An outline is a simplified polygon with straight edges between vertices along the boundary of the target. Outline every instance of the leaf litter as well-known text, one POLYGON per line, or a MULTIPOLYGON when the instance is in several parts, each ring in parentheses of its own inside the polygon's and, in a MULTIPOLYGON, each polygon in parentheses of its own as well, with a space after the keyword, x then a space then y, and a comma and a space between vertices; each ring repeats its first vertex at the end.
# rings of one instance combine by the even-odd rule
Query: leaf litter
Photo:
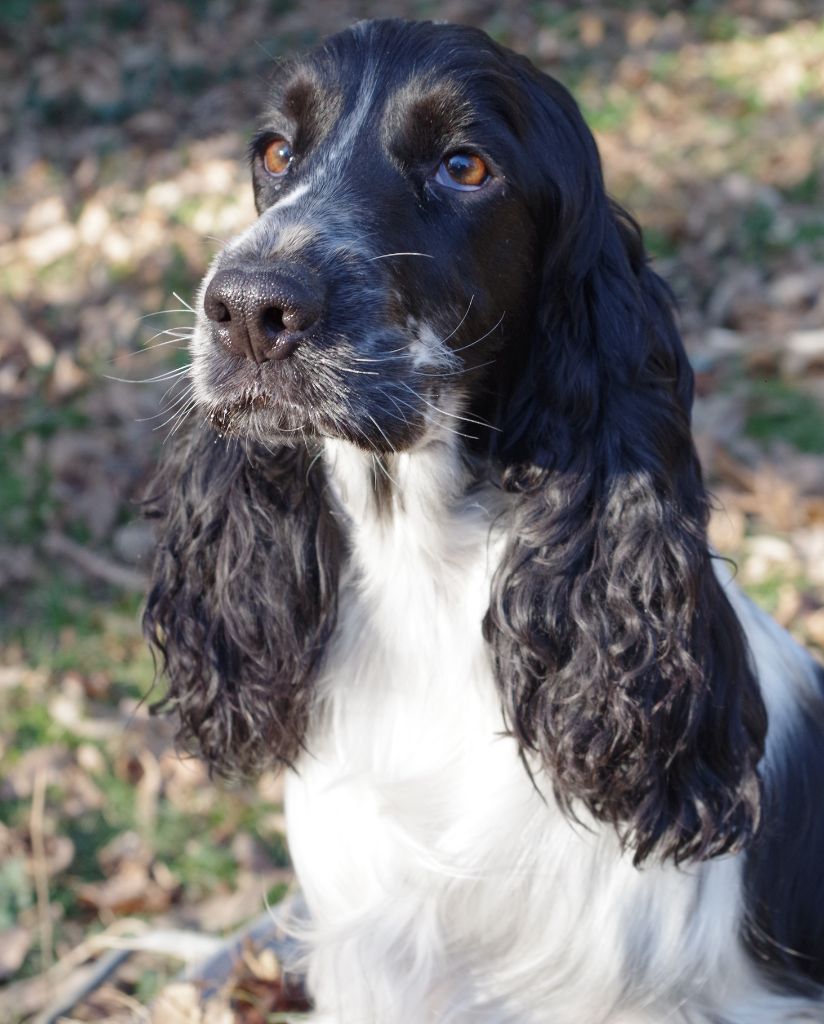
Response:
MULTIPOLYGON (((8 87, 0 92, 4 211, 0 228, 0 717, 0 1019, 21 1023, 58 1007, 65 1020, 214 1024, 298 1021, 307 1004, 267 943, 237 942, 237 932, 290 889, 279 779, 269 775, 254 787, 228 793, 211 782, 199 762, 176 755, 169 724, 149 717, 152 666, 139 636, 139 608, 152 542, 135 505, 177 414, 184 380, 126 384, 185 366, 190 300, 214 251, 255 216, 243 160, 272 60, 384 8, 369 2, 251 4, 228 19, 221 4, 162 3, 81 5, 49 0, 37 5, 11 4, 0 16, 0 62, 8 87), (217 985, 179 978, 179 970, 227 948, 217 985)), ((639 216, 657 264, 678 295, 683 333, 697 375, 696 438, 715 502, 710 535, 718 551, 736 560, 738 581, 819 656, 824 648, 824 5, 793 0, 742 0, 677 10, 653 0, 636 10, 625 4, 442 1, 437 17, 479 25, 571 86, 597 134, 610 190, 639 216)), ((397 8, 410 17, 432 15, 424 0, 397 8)))

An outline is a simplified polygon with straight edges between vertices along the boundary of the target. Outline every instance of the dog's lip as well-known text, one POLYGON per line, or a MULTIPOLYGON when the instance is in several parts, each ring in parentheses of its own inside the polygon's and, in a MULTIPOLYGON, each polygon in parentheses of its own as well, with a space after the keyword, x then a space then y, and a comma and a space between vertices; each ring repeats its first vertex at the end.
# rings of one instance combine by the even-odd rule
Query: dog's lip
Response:
POLYGON ((228 411, 254 411, 270 406, 271 400, 268 394, 259 392, 252 394, 243 394, 236 399, 216 406, 219 409, 224 409, 228 411))
POLYGON ((206 418, 220 436, 252 436, 261 429, 277 433, 291 434, 297 431, 309 434, 316 432, 316 426, 308 408, 291 402, 275 400, 274 396, 262 393, 253 395, 241 396, 235 399, 211 402, 205 406, 206 418))
POLYGON ((218 428, 227 429, 232 425, 237 425, 244 417, 271 407, 271 401, 268 395, 261 393, 254 394, 242 394, 231 399, 211 402, 207 405, 208 419, 218 428))

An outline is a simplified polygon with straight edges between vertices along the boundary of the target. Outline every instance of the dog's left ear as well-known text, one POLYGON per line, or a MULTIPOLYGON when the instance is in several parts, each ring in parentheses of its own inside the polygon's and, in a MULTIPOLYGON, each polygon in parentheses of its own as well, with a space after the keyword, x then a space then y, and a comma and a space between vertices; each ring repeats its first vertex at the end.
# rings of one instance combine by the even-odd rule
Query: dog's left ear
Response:
POLYGON ((605 194, 596 147, 573 101, 562 88, 544 78, 540 91, 531 161, 543 150, 544 187, 539 228, 545 251, 534 333, 507 401, 499 449, 504 487, 515 496, 510 543, 494 580, 484 633, 491 644, 508 723, 528 757, 536 753, 547 767, 560 803, 572 814, 582 803, 596 818, 613 823, 638 864, 651 854, 679 861, 704 858, 740 849, 754 835, 759 822, 760 784, 756 767, 763 750, 766 716, 740 625, 716 577, 707 543, 708 500, 690 430, 693 377, 673 317, 670 291, 648 267, 638 225, 605 194))

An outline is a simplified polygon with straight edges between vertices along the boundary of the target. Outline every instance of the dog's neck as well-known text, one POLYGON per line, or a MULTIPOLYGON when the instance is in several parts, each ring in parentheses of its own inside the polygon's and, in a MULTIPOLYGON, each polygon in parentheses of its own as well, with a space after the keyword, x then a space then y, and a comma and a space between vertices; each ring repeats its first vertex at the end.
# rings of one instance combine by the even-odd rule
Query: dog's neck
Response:
POLYGON ((335 499, 355 530, 363 526, 389 531, 395 529, 401 520, 437 517, 461 502, 469 482, 469 473, 455 445, 446 441, 436 440, 413 451, 394 454, 375 454, 364 451, 347 442, 327 439, 324 444, 324 457, 335 499))
POLYGON ((477 554, 477 544, 486 542, 491 523, 500 510, 501 494, 491 488, 481 488, 452 434, 409 451, 388 456, 373 455, 342 441, 325 441, 324 452, 332 497, 338 507, 354 566, 367 583, 384 590, 391 565, 411 581, 440 580, 443 584, 455 569, 457 586, 466 567, 477 554))

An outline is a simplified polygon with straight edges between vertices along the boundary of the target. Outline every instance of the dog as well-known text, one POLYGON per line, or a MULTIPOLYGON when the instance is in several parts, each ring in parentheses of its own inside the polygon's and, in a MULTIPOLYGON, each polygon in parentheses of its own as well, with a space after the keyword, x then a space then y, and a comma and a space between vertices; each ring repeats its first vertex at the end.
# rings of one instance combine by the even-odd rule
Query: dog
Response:
POLYGON ((693 381, 666 286, 648 265, 639 227, 606 193, 594 140, 567 89, 475 28, 384 19, 360 24, 275 71, 268 108, 249 151, 258 219, 218 254, 202 282, 191 349, 191 379, 198 423, 169 453, 153 490, 159 540, 144 626, 169 678, 160 709, 178 716, 181 742, 227 778, 284 766, 290 850, 311 920, 303 936, 317 1021, 340 1024, 782 1024, 824 1020, 824 685, 813 660, 741 594, 707 542, 708 498, 689 428, 693 381))

